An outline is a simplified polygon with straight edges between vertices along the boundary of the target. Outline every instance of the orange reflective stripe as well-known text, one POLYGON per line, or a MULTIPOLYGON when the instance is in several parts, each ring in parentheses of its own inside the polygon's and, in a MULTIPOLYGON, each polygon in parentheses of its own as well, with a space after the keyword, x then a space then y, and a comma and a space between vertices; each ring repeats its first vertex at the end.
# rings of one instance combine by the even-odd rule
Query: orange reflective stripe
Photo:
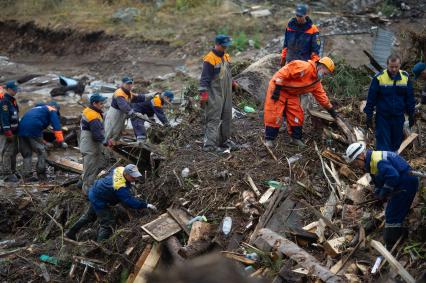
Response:
MULTIPOLYGON (((214 66, 218 64, 222 63, 222 58, 218 56, 212 51, 211 51, 206 55, 204 56, 203 60, 209 63, 214 66)), ((229 54, 225 53, 223 57, 224 61, 230 62, 231 59, 229 54)))
POLYGON ((162 108, 163 107, 161 99, 159 95, 156 95, 152 100, 152 101, 154 107, 158 107, 162 108))
POLYGON ((130 96, 125 93, 120 87, 119 89, 117 89, 114 93, 114 97, 123 97, 127 100, 125 101, 130 101, 132 97, 133 96, 131 92, 130 91, 130 96))
POLYGON ((57 142, 62 142, 64 141, 63 132, 61 131, 54 131, 55 138, 57 142))

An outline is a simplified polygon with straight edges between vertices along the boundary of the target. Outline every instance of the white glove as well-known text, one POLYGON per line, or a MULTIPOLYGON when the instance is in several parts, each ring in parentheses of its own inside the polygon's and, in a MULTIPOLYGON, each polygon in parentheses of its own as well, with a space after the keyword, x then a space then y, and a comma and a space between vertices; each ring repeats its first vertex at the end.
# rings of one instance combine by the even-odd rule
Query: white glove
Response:
POLYGON ((153 204, 149 204, 148 203, 147 208, 152 210, 156 212, 157 210, 156 206, 152 205, 153 204))

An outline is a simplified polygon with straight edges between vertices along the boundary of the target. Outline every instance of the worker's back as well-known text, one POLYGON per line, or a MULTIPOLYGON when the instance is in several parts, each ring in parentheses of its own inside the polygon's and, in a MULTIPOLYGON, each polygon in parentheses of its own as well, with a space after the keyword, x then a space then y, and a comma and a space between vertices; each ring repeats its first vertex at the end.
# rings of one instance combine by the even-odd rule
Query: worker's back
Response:
POLYGON ((56 121, 51 121, 51 115, 50 111, 56 111, 54 108, 46 105, 41 105, 33 108, 26 112, 22 118, 20 122, 19 129, 19 136, 30 137, 42 137, 42 131, 48 127, 50 123, 59 123, 59 116, 56 121))

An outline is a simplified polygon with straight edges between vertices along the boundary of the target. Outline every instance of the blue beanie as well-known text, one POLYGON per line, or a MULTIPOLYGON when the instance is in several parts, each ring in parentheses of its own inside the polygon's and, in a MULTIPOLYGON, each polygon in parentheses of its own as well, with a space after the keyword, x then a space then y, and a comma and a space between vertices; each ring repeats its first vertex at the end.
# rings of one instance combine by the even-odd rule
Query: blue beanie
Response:
POLYGON ((169 98, 171 102, 172 101, 174 100, 174 96, 173 92, 172 92, 168 90, 166 90, 163 94, 163 96, 165 96, 169 98))

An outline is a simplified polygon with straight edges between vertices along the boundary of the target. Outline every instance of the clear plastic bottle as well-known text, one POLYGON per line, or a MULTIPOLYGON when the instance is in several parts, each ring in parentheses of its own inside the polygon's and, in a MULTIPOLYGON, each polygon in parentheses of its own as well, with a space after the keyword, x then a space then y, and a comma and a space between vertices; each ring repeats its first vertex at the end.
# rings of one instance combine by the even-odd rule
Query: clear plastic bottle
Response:
POLYGON ((222 229, 222 233, 223 231, 224 235, 228 235, 230 232, 232 228, 232 218, 228 216, 226 216, 223 220, 222 229))

